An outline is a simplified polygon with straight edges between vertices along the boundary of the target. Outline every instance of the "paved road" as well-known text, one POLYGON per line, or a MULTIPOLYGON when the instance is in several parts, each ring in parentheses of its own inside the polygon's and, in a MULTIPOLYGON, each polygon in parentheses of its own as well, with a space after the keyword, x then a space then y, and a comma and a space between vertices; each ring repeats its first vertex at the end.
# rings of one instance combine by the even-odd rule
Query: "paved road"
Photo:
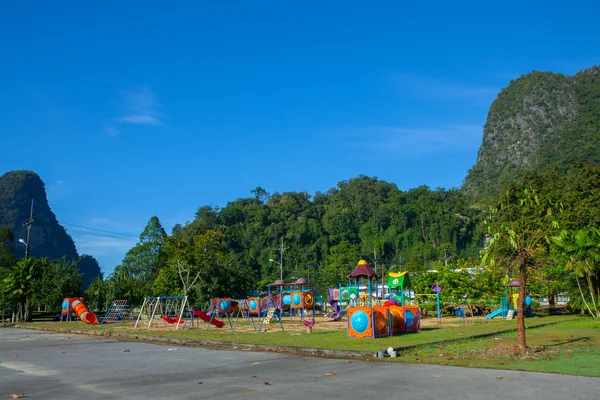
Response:
POLYGON ((545 374, 422 365, 382 363, 328 359, 239 351, 223 351, 181 347, 170 351, 171 346, 93 338, 76 335, 72 336, 17 329, 0 329, 0 399, 12 393, 24 393, 28 399, 60 400, 81 399, 193 399, 209 398, 230 399, 342 399, 346 400, 397 399, 544 399, 599 399, 600 379, 545 374), (334 376, 327 376, 327 372, 335 372, 334 376))

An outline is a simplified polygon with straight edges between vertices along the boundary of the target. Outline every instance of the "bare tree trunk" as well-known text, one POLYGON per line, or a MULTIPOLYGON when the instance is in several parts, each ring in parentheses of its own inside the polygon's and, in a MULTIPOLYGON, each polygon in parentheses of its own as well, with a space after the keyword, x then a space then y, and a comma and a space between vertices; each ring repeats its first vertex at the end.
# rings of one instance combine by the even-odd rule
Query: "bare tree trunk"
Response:
MULTIPOLYGON (((600 317, 600 312, 599 314, 597 306, 596 304, 594 290, 591 272, 587 272, 587 277, 588 285, 591 297, 591 301, 594 307, 595 312, 596 313, 591 315, 596 319, 600 317)), ((593 270, 590 265, 586 258, 585 262, 590 270, 593 270)))
POLYGON ((587 277, 589 290, 590 291, 591 299, 595 312, 596 313, 591 315, 596 319, 599 317, 600 317, 600 312, 599 314, 595 299, 593 287, 592 280, 589 274, 588 275, 587 277))
POLYGON ((586 300, 582 290, 581 287, 577 274, 575 274, 576 279, 578 286, 583 302, 585 305, 591 316, 593 314, 586 300))
POLYGON ((525 325, 524 305, 526 293, 526 279, 527 275, 526 266, 526 262, 523 258, 520 268, 520 280, 517 316, 517 326, 519 347, 521 352, 525 353, 527 348, 526 342, 525 325))

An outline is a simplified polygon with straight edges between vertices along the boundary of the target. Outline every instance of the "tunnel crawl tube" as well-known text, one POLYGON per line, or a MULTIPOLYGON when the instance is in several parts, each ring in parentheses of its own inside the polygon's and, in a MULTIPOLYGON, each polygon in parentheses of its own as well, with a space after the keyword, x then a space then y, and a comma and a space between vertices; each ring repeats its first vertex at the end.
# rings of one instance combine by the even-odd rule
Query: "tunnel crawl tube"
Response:
POLYGON ((75 312, 78 318, 86 324, 98 324, 98 320, 95 314, 89 311, 85 305, 82 299, 74 299, 72 303, 72 308, 75 312))

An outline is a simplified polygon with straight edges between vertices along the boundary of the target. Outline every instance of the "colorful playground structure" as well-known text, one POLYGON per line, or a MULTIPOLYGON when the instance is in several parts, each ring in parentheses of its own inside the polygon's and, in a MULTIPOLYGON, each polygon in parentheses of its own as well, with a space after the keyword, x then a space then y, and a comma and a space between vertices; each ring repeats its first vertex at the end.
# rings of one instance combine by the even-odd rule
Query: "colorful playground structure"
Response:
POLYGON ((392 273, 388 281, 393 283, 393 294, 381 305, 377 305, 378 301, 382 296, 373 296, 372 289, 373 283, 377 289, 377 281, 380 277, 368 264, 366 260, 360 260, 357 266, 347 277, 349 281, 348 285, 339 289, 339 293, 334 290, 330 292, 332 301, 337 302, 343 301, 347 294, 348 301, 347 316, 347 336, 353 338, 377 338, 407 332, 417 332, 420 328, 420 312, 417 306, 406 305, 404 301, 404 290, 410 288, 410 281, 407 273, 392 273), (367 293, 361 293, 359 283, 366 280, 367 293))
POLYGON ((257 330, 254 318, 257 318, 260 322, 258 333, 262 332, 265 325, 269 324, 276 319, 283 332, 283 319, 285 312, 289 313, 290 323, 295 315, 299 317, 309 332, 315 322, 314 312, 315 298, 313 284, 300 277, 295 282, 287 283, 282 280, 278 280, 271 284, 267 285, 267 294, 261 297, 255 296, 241 300, 233 300, 229 298, 217 298, 211 299, 207 313, 211 317, 209 323, 219 319, 226 319, 232 330, 236 329, 238 320, 241 317, 252 323, 253 329, 257 330), (312 311, 312 320, 305 319, 306 311, 312 311), (232 321, 235 313, 235 322, 232 321))
POLYGON ((62 310, 60 320, 63 321, 71 321, 73 312, 76 314, 77 318, 84 322, 86 324, 98 324, 98 320, 95 314, 89 311, 83 301, 83 298, 78 297, 76 298, 64 298, 62 304, 62 310))
POLYGON ((113 325, 119 322, 123 323, 130 322, 134 322, 134 317, 132 311, 128 302, 128 300, 113 300, 104 317, 101 319, 100 324, 101 325, 108 323, 113 323, 113 325))
MULTIPOLYGON (((267 286, 267 294, 263 296, 253 296, 246 299, 232 299, 228 297, 218 297, 210 299, 202 310, 194 310, 190 309, 187 296, 171 296, 149 297, 145 298, 136 321, 135 327, 144 326, 149 329, 156 323, 162 321, 162 326, 174 325, 175 329, 199 327, 199 321, 206 322, 206 331, 212 326, 223 328, 228 324, 231 329, 235 331, 240 317, 251 323, 254 330, 261 334, 265 326, 276 320, 283 331, 283 314, 288 313, 292 322, 294 317, 298 315, 309 333, 315 322, 314 311, 315 297, 313 284, 300 277, 294 282, 287 283, 279 280, 267 286), (305 319, 310 310, 313 319, 305 319)), ((114 303, 109 311, 111 315, 109 322, 113 322, 119 318, 113 316, 123 309, 123 305, 114 303), (115 311, 111 311, 114 305, 115 311)))
POLYGON ((136 329, 142 320, 144 325, 147 323, 147 329, 149 329, 155 321, 160 320, 169 325, 175 325, 175 330, 179 329, 180 325, 185 328, 187 323, 192 323, 184 318, 184 312, 186 316, 191 314, 187 296, 160 296, 156 297, 147 297, 145 298, 137 318, 135 325, 136 329))
MULTIPOLYGON (((520 280, 514 280, 506 285, 506 296, 501 298, 501 307, 486 315, 486 319, 492 319, 498 316, 502 316, 503 319, 511 319, 517 315, 518 308, 519 294, 513 292, 513 288, 520 287, 520 280)), ((524 302, 524 314, 526 318, 532 317, 534 316, 532 308, 532 299, 530 296, 526 296, 524 302)))

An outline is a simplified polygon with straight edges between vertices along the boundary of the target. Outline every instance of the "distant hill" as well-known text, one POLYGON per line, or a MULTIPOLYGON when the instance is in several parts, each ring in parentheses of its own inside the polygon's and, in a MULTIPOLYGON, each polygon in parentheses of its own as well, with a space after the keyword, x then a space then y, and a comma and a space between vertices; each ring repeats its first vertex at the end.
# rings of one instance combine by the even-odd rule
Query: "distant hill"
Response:
POLYGON ((500 92, 490 108, 484 130, 484 134, 477 161, 466 177, 463 189, 476 195, 493 195, 500 186, 512 178, 520 168, 542 168, 556 164, 565 172, 574 162, 600 162, 600 67, 594 67, 578 73, 573 77, 547 72, 532 72, 513 81, 500 92))
MULTIPOLYGON (((34 206, 33 217, 35 221, 31 229, 29 256, 34 257, 46 257, 50 259, 58 259, 64 257, 74 261, 80 259, 74 243, 72 239, 58 222, 48 203, 44 183, 36 173, 29 171, 12 171, 0 176, 0 226, 4 226, 10 229, 15 238, 13 246, 16 257, 24 257, 25 246, 18 243, 18 239, 27 239, 27 229, 23 226, 23 222, 29 219, 31 202, 33 198, 34 206)), ((80 261, 80 269, 84 274, 84 289, 100 274, 100 269, 95 260, 91 263, 88 255, 80 261)))

